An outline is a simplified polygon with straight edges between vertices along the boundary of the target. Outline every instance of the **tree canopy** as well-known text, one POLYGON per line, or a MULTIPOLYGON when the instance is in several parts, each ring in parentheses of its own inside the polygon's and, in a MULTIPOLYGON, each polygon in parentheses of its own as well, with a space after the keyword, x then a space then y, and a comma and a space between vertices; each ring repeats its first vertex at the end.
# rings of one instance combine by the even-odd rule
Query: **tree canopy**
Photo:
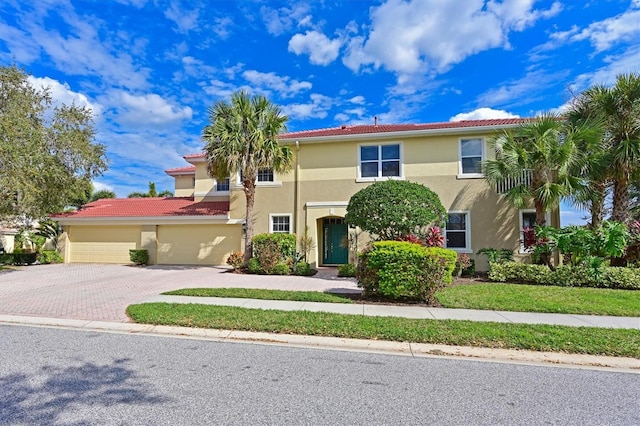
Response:
POLYGON ((156 188, 156 184, 153 182, 149 182, 149 188, 146 193, 138 192, 133 192, 128 195, 128 198, 140 198, 161 197, 173 197, 173 193, 169 190, 164 190, 158 193, 156 188))
POLYGON ((279 144, 277 136, 286 130, 287 115, 283 115, 280 108, 261 95, 250 96, 245 90, 233 93, 230 102, 219 101, 209 109, 209 124, 204 128, 202 138, 205 143, 205 151, 208 165, 207 169, 210 176, 222 179, 232 176, 240 176, 245 195, 246 203, 245 264, 251 258, 252 252, 251 239, 253 235, 253 209, 258 171, 262 169, 270 169, 276 172, 285 172, 291 170, 293 163, 293 152, 288 146, 279 144))
POLYGON ((74 200, 82 196, 90 185, 91 179, 101 174, 107 167, 104 145, 94 143, 95 131, 91 109, 72 104, 56 106, 48 88, 37 88, 32 86, 25 71, 14 65, 0 67, 0 217, 13 218, 20 216, 40 218, 52 213, 61 211, 74 200))
POLYGON ((393 240, 410 235, 424 236, 430 225, 442 226, 446 219, 446 211, 437 194, 425 186, 418 183, 396 180, 387 180, 376 182, 354 194, 349 201, 344 221, 351 226, 357 226, 381 240, 393 240))

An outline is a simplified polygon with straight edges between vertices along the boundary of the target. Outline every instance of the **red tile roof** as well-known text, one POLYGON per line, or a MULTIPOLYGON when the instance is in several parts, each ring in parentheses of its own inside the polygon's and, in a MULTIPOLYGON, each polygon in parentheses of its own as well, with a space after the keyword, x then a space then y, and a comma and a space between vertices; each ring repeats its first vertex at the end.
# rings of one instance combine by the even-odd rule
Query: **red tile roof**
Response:
POLYGON ((194 202, 193 197, 168 197, 166 198, 138 198, 104 199, 86 204, 80 210, 53 215, 54 218, 89 218, 112 217, 155 217, 178 216, 200 216, 227 215, 229 211, 229 202, 194 202))
POLYGON ((165 170, 165 173, 169 175, 185 175, 194 174, 196 170, 196 166, 185 166, 187 167, 175 168, 165 170))
POLYGON ((287 133, 279 136, 280 139, 286 139, 316 137, 339 136, 363 134, 369 134, 395 132, 418 131, 471 128, 480 127, 497 127, 520 124, 529 120, 526 118, 507 118, 503 119, 467 120, 452 122, 447 122, 416 124, 389 124, 367 125, 345 125, 338 127, 304 131, 287 133))

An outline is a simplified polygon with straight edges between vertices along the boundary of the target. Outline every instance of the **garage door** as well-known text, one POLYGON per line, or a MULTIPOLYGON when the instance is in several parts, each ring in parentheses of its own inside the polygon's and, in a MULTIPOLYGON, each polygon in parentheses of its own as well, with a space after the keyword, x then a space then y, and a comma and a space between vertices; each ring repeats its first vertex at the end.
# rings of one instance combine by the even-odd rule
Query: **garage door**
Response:
POLYGON ((225 264, 227 256, 232 252, 240 250, 241 246, 242 229, 240 225, 160 225, 157 233, 158 245, 158 251, 157 260, 158 264, 183 264, 206 265, 221 265, 225 264))
POLYGON ((129 255, 129 249, 135 249, 140 246, 140 242, 141 230, 139 226, 94 226, 90 227, 76 226, 71 226, 69 232, 69 237, 71 244, 70 257, 70 261, 76 263, 111 263, 124 264, 131 263, 129 255))

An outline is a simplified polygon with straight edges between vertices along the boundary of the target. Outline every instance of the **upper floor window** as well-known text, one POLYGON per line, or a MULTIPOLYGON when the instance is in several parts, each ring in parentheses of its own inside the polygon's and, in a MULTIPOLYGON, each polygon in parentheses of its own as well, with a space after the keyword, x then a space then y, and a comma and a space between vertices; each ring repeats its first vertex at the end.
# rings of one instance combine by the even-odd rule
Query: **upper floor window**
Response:
POLYGON ((445 246, 448 248, 460 251, 466 251, 470 250, 470 237, 469 216, 469 212, 449 212, 445 230, 445 246))
POLYGON ((360 178, 401 177, 400 160, 401 162, 400 144, 386 144, 384 145, 363 145, 359 147, 359 164, 360 178))
POLYGON ((270 215, 270 233, 291 233, 291 215, 270 215))
POLYGON ((272 169, 259 169, 257 175, 257 181, 260 182, 274 182, 274 174, 272 169))
POLYGON ((460 139, 460 173, 463 175, 481 175, 482 171, 482 162, 484 159, 484 140, 480 138, 474 138, 470 139, 460 139))
POLYGON ((225 179, 217 179, 216 182, 216 189, 215 187, 216 192, 225 192, 229 191, 230 183, 229 177, 225 179))

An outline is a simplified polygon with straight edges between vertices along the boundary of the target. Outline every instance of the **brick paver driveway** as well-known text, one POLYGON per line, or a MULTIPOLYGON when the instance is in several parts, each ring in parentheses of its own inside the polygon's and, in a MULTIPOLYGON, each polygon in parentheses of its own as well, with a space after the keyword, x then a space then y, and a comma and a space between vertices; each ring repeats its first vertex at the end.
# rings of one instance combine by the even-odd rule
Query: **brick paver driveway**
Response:
POLYGON ((275 276, 260 276, 225 273, 225 269, 212 267, 152 266, 143 268, 123 265, 89 264, 58 264, 54 265, 34 265, 9 271, 0 271, 0 314, 95 320, 102 321, 129 321, 124 311, 128 305, 139 302, 148 297, 170 290, 189 287, 236 287, 323 291, 329 289, 348 290, 357 288, 353 280, 338 279, 330 273, 319 274, 313 277, 275 276))

